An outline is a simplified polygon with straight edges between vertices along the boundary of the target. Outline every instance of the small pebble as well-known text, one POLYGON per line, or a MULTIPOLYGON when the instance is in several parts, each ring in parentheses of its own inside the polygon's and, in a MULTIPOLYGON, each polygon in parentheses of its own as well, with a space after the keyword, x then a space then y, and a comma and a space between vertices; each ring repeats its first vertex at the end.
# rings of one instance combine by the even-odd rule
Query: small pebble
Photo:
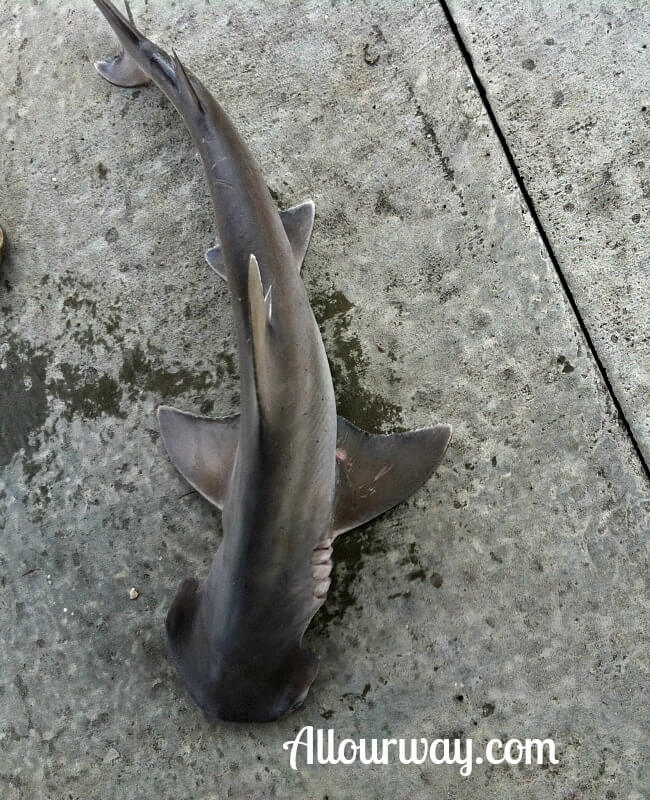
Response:
POLYGON ((105 764, 106 763, 110 763, 120 758, 120 754, 115 748, 111 747, 107 750, 103 760, 105 764))
POLYGON ((140 593, 139 592, 135 587, 132 587, 129 591, 129 598, 133 600, 138 598, 140 593))

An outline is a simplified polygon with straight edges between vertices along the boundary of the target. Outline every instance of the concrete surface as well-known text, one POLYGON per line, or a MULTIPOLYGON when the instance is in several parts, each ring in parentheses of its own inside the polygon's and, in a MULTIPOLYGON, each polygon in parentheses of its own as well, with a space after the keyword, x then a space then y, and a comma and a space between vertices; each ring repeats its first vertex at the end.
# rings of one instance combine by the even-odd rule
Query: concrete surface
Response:
POLYGON ((4 105, 0 123, 4 187, 0 216, 8 244, 1 277, 2 379, 0 384, 3 532, 0 541, 0 777, 3 798, 366 798, 642 798, 648 796, 648 484, 593 363, 440 9, 422 4, 152 3, 133 4, 148 33, 177 51, 220 97, 257 155, 281 206, 314 197, 318 219, 304 274, 331 358, 341 412, 361 426, 384 431, 443 419, 455 425, 454 442, 438 475, 408 502, 337 544, 331 597, 307 634, 323 665, 303 711, 269 726, 209 724, 185 694, 164 654, 163 618, 177 584, 185 575, 205 575, 220 537, 220 517, 181 481, 163 453, 153 412, 161 401, 205 413, 229 413, 238 407, 237 369, 226 290, 211 276, 201 256, 214 231, 201 171, 180 120, 155 89, 120 91, 100 81, 91 61, 113 50, 113 36, 90 4, 4 4, 0 9, 4 105), (470 778, 444 766, 316 766, 291 772, 282 744, 304 725, 335 729, 337 737, 473 737, 475 752, 490 738, 554 737, 559 765, 475 768, 470 778))
POLYGON ((650 55, 650 3, 590 0, 571 3, 500 0, 482 4, 451 0, 449 5, 542 221, 564 274, 645 460, 650 464, 650 244, 650 55))

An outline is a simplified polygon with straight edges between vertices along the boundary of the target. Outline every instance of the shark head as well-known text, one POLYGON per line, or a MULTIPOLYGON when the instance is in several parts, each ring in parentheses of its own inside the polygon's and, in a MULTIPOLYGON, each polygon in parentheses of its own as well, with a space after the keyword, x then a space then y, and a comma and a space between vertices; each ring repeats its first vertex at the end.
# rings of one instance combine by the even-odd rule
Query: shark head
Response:
POLYGON ((254 661, 234 660, 222 666, 219 679, 209 686, 200 704, 208 715, 225 721, 248 722, 272 722, 280 719, 301 706, 318 671, 318 662, 311 652, 299 646, 285 653, 279 658, 274 654, 265 653, 254 661))
POLYGON ((273 638, 265 637, 264 642, 251 635, 242 638, 242 646, 232 648, 230 640, 222 651, 201 611, 201 591, 196 579, 188 579, 181 584, 167 616, 166 625, 169 652, 193 699, 201 707, 208 717, 237 722, 271 722, 282 718, 302 704, 318 672, 318 659, 298 642, 285 639, 281 634, 273 638))

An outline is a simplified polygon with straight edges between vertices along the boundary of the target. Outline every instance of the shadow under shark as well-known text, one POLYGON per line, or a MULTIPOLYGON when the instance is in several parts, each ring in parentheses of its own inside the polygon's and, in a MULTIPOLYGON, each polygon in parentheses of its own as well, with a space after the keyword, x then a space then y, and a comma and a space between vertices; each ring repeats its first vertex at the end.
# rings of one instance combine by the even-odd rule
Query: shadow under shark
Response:
POLYGON ((181 583, 165 620, 169 651, 194 700, 209 716, 238 721, 273 721, 302 703, 318 671, 318 659, 302 645, 303 633, 327 596, 332 566, 332 542, 337 536, 369 520, 405 499, 435 472, 448 445, 452 427, 445 425, 394 435, 370 435, 337 415, 332 381, 324 347, 299 273, 313 227, 314 205, 312 201, 278 212, 255 160, 223 110, 197 78, 184 69, 175 53, 171 57, 136 29, 128 4, 126 17, 108 0, 93 0, 118 36, 123 49, 118 55, 95 64, 100 74, 113 84, 129 88, 153 80, 180 112, 204 163, 218 225, 219 245, 206 253, 207 261, 229 286, 237 335, 241 388, 241 414, 221 419, 203 418, 162 405, 158 411, 162 438, 173 464, 196 490, 223 512, 223 539, 203 586, 193 577, 181 583))

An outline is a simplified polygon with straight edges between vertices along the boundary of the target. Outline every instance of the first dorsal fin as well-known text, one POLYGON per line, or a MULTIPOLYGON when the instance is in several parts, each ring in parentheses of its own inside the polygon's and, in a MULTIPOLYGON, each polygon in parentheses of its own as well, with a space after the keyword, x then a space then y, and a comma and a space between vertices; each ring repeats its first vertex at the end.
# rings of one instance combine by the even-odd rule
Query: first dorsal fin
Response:
POLYGON ((251 322, 252 346, 258 394, 263 393, 264 387, 271 388, 269 358, 270 312, 270 304, 271 296, 270 290, 265 297, 258 261, 252 253, 249 260, 248 288, 251 322))

